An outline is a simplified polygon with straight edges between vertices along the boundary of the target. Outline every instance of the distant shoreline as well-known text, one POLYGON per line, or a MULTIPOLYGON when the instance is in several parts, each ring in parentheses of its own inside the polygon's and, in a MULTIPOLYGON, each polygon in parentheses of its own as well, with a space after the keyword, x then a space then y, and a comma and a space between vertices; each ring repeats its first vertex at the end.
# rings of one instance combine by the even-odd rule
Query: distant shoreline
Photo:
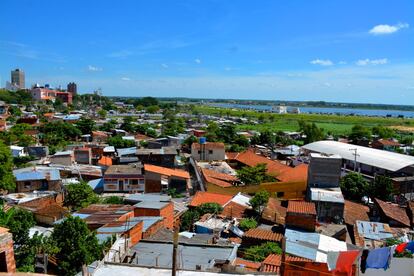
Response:
MULTIPOLYGON (((350 103, 318 101, 291 101, 269 100, 253 100, 231 99, 208 99, 196 98, 174 97, 154 97, 162 101, 170 102, 191 103, 202 103, 206 104, 217 103, 231 104, 252 105, 282 105, 294 107, 313 107, 322 108, 365 109, 369 109, 403 111, 414 111, 414 105, 381 104, 363 103, 350 103)), ((142 98, 140 97, 125 97, 107 96, 110 98, 118 99, 137 98, 142 98)))

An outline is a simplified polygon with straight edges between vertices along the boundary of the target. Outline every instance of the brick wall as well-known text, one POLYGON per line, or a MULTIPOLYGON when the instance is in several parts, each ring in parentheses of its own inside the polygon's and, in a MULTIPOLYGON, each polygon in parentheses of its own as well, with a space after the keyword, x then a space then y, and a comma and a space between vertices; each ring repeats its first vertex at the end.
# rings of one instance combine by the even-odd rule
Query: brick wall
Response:
POLYGON ((131 242, 131 246, 133 246, 138 243, 141 239, 142 237, 143 225, 143 221, 141 221, 134 227, 130 230, 129 229, 129 234, 128 232, 131 242))
POLYGON ((163 219, 158 221, 149 227, 146 231, 142 233, 142 238, 145 239, 149 238, 159 231, 161 229, 164 227, 164 221, 163 219))
POLYGON ((160 216, 164 217, 164 226, 169 229, 173 229, 174 221, 174 207, 172 202, 171 202, 163 208, 161 209, 137 208, 136 208, 134 212, 135 216, 160 216))
POLYGON ((0 260, 1 262, 5 261, 5 267, 1 267, 3 268, 1 269, 6 271, 0 271, 1 272, 12 272, 12 273, 16 272, 16 266, 14 256, 12 234, 10 234, 6 228, 1 228, 0 239, 0 251, 2 258, 4 253, 5 260, 0 260))
POLYGON ((161 210, 160 216, 163 216, 164 218, 164 225, 166 228, 173 229, 174 223, 174 206, 172 202, 169 203, 169 204, 162 209, 161 210))
POLYGON ((36 199, 20 204, 20 206, 35 209, 41 209, 45 207, 56 203, 60 205, 62 205, 63 201, 63 196, 64 195, 58 194, 55 200, 55 196, 52 195, 48 196, 40 197, 36 199))
POLYGON ((287 212, 285 220, 286 226, 291 226, 300 228, 312 231, 315 231, 316 217, 315 215, 300 214, 289 212, 287 212))

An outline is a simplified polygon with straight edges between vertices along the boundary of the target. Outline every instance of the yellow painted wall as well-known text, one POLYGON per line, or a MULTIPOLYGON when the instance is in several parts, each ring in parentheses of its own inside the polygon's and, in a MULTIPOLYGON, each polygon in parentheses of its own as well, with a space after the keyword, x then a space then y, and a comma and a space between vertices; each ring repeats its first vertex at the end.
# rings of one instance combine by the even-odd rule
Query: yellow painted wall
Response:
POLYGON ((226 187, 227 188, 221 187, 207 182, 207 191, 209 192, 223 194, 234 195, 240 192, 247 194, 253 194, 261 190, 265 190, 269 192, 271 196, 276 198, 279 191, 284 193, 283 197, 277 197, 284 200, 297 199, 302 199, 305 197, 307 184, 304 180, 301 182, 281 182, 263 183, 259 185, 253 185, 226 187))

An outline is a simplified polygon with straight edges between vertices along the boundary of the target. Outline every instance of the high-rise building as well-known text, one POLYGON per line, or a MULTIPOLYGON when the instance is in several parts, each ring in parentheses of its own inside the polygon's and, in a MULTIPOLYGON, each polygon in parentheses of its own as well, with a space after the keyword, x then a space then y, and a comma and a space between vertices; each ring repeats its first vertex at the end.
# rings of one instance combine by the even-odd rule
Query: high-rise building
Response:
POLYGON ((23 71, 19 69, 14 69, 16 70, 11 71, 11 83, 12 85, 16 85, 18 88, 23 89, 25 88, 25 75, 23 71))
POLYGON ((67 92, 68 92, 72 93, 72 95, 76 95, 77 93, 77 84, 73 82, 70 82, 67 86, 67 92))

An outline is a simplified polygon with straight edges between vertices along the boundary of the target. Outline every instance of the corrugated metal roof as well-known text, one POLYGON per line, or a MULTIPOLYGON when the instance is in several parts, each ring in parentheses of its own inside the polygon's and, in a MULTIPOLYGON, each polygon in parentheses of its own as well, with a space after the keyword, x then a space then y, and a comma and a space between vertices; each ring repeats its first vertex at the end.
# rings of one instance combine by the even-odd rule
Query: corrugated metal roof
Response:
POLYGON ((358 154, 356 162, 380 168, 390 171, 397 171, 409 166, 414 166, 414 157, 393 152, 381 150, 360 146, 334 141, 318 141, 302 146, 302 148, 310 151, 328 154, 338 154, 344 159, 354 162, 355 158, 354 154, 356 149, 358 154))
POLYGON ((309 259, 317 262, 326 263, 327 259, 327 251, 346 251, 355 247, 337 239, 316 233, 299 231, 290 229, 286 229, 285 233, 286 241, 286 253, 296 256, 309 259))
POLYGON ((117 150, 118 156, 131 155, 135 155, 136 151, 136 147, 132 147, 128 148, 118 148, 117 150))
POLYGON ((134 217, 136 218, 142 221, 143 221, 143 232, 148 231, 146 230, 152 226, 152 225, 161 220, 163 220, 163 217, 157 216, 137 216, 139 217, 134 217))
MULTIPOLYGON (((208 269, 213 268, 217 260, 222 260, 231 262, 232 264, 236 257, 237 246, 231 247, 209 246, 205 245, 199 246, 192 245, 190 246, 178 244, 179 268, 195 270, 197 265, 201 266, 201 271, 204 271, 208 269)), ((146 266, 170 268, 172 267, 172 251, 173 247, 172 244, 140 241, 139 243, 132 247, 129 253, 131 255, 136 251, 136 257, 132 260, 132 264, 136 264, 146 266)))
POLYGON ((35 171, 32 168, 32 171, 13 171, 13 173, 16 179, 16 181, 21 181, 40 180, 47 179, 51 181, 56 181, 61 179, 59 170, 55 169, 54 169, 35 171))
POLYGON ((359 236, 370 239, 375 240, 383 240, 388 238, 392 238, 394 236, 388 224, 380 223, 379 222, 361 221, 357 220, 356 223, 359 236))
POLYGON ((165 206, 169 204, 169 202, 153 202, 145 201, 138 203, 134 205, 134 206, 138 208, 151 209, 161 209, 165 207, 165 206))
POLYGON ((314 201, 330 202, 339 203, 345 203, 344 198, 340 189, 341 188, 310 188, 311 194, 311 200, 314 201))
POLYGON ((127 201, 136 203, 145 201, 154 202, 154 201, 167 202, 171 201, 171 197, 167 195, 153 194, 130 194, 124 199, 127 201))

